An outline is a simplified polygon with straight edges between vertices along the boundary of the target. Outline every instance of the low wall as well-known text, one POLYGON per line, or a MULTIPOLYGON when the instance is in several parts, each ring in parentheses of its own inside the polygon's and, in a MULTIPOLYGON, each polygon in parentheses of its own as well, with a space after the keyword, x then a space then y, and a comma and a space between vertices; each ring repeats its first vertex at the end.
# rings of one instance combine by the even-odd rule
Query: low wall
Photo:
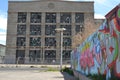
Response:
POLYGON ((84 75, 75 70, 73 70, 74 76, 79 80, 92 80, 88 78, 84 75))

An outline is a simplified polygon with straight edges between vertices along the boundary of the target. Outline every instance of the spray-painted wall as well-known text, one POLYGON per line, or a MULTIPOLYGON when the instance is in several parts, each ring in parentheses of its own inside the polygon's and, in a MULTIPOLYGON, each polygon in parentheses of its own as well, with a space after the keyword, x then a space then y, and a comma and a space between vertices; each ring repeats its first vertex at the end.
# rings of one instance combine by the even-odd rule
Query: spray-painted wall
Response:
POLYGON ((120 64, 120 9, 117 5, 117 9, 116 7, 115 10, 106 16, 107 17, 103 24, 100 27, 97 31, 90 36, 81 44, 74 50, 71 53, 71 67, 76 70, 86 75, 90 73, 91 74, 110 74, 110 71, 115 74, 115 75, 120 77, 120 68, 119 70, 120 64))

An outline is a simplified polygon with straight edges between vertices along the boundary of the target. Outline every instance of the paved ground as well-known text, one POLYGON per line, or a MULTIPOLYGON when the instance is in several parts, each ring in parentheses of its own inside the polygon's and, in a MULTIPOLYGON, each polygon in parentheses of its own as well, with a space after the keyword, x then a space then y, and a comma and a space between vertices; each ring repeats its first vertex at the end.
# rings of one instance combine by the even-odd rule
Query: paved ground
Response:
POLYGON ((0 68, 0 80, 64 80, 64 77, 63 76, 59 71, 55 72, 47 72, 43 71, 46 69, 38 68, 18 68, 20 67, 16 68, 14 67, 12 68, 6 67, 4 68, 0 68))

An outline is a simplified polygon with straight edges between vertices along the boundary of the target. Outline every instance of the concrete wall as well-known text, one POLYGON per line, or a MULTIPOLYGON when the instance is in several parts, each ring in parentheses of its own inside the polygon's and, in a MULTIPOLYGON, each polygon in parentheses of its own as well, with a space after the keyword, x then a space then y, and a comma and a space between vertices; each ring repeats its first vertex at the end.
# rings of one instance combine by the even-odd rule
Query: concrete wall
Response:
POLYGON ((90 36, 81 44, 75 49, 72 51, 71 56, 71 67, 75 70, 85 75, 92 74, 105 74, 110 77, 110 76, 114 76, 109 74, 114 74, 116 76, 120 77, 120 68, 119 70, 120 64, 120 49, 119 51, 120 45, 120 7, 117 7, 116 10, 112 10, 115 11, 109 14, 108 13, 109 17, 107 15, 107 20, 105 20, 103 24, 99 27, 99 29, 90 36))
POLYGON ((27 2, 23 1, 9 1, 9 8, 8 12, 85 12, 87 13, 92 12, 93 14, 94 10, 94 7, 93 2, 81 2, 67 1, 59 1, 55 0, 57 1, 53 0, 54 1, 50 0, 46 0, 48 1, 25 1, 27 2))

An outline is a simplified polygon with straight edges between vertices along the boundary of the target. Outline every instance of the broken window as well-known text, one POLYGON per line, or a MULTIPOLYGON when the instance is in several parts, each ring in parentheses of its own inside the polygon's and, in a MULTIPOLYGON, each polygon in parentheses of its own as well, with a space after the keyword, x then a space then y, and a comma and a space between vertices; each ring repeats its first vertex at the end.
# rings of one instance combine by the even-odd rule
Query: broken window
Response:
POLYGON ((71 44, 71 38, 67 37, 64 37, 63 40, 63 46, 67 47, 65 46, 71 46, 72 42, 71 44))
POLYGON ((63 32, 63 35, 70 36, 72 32, 71 31, 71 25, 62 25, 59 27, 67 29, 63 32))
POLYGON ((63 50, 63 60, 65 60, 66 58, 66 60, 70 59, 71 50, 63 50))
POLYGON ((82 25, 76 25, 75 29, 76 33, 81 32, 85 31, 84 30, 84 26, 82 25))
POLYGON ((53 37, 48 37, 46 38, 45 39, 45 46, 49 46, 47 47, 51 46, 54 46, 55 48, 56 44, 56 39, 53 37))
POLYGON ((16 22, 21 23, 26 23, 26 21, 27 13, 25 12, 18 12, 18 21, 16 22))
POLYGON ((46 62, 53 62, 51 61, 56 60, 56 51, 54 50, 45 50, 45 55, 44 53, 45 59, 46 60, 48 61, 46 62))
POLYGON ((39 37, 30 37, 30 46, 41 46, 41 38, 39 37))
POLYGON ((76 13, 75 16, 75 22, 78 23, 84 23, 84 14, 82 13, 76 13))
POLYGON ((56 25, 46 25, 45 28, 45 35, 55 35, 56 33, 55 28, 56 30, 56 25))
POLYGON ((26 33, 26 25, 22 25, 18 24, 17 27, 17 35, 25 35, 26 33))
POLYGON ((30 35, 41 35, 41 25, 30 25, 30 35))
POLYGON ((41 13, 37 12, 32 12, 31 15, 30 22, 33 23, 41 23, 41 13))
POLYGON ((60 16, 60 22, 63 23, 71 23, 71 13, 61 13, 60 16))
POLYGON ((25 58, 25 50, 16 50, 16 63, 19 64, 24 64, 25 58))
POLYGON ((24 37, 17 37, 17 44, 16 42, 17 46, 25 46, 26 44, 26 38, 24 37))
POLYGON ((29 53, 29 61, 32 62, 39 62, 40 60, 40 50, 30 50, 29 53))
POLYGON ((56 23, 56 13, 46 13, 46 20, 45 18, 46 23, 56 23))

